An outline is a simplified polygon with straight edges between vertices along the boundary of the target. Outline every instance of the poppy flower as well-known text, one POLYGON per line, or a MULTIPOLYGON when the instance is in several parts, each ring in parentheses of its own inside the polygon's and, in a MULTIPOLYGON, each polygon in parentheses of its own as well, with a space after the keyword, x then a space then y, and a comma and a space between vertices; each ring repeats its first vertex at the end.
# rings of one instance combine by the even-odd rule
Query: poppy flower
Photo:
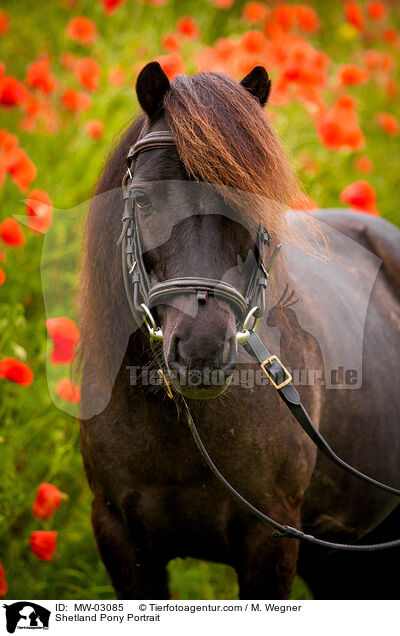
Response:
POLYGON ((178 52, 160 56, 156 59, 159 63, 170 81, 173 79, 176 74, 185 73, 185 64, 181 56, 178 52))
POLYGON ((309 33, 313 33, 319 28, 320 24, 318 16, 314 9, 308 6, 304 5, 300 5, 295 7, 295 15, 298 26, 302 31, 309 33))
POLYGON ((108 78, 111 85, 118 87, 122 86, 124 84, 125 78, 124 72, 122 68, 117 66, 117 67, 112 68, 109 73, 108 78))
POLYGON ((32 507, 32 513, 36 518, 48 520, 59 507, 62 501, 62 493, 57 487, 49 483, 42 483, 38 488, 36 497, 32 507))
POLYGON ((33 190, 30 194, 26 202, 26 211, 28 215, 28 226, 32 231, 42 233, 46 232, 49 228, 52 222, 52 218, 53 204, 47 192, 40 190, 33 190))
POLYGON ((98 83, 100 75, 100 67, 98 63, 95 59, 88 57, 84 58, 78 59, 75 65, 75 73, 78 80, 83 87, 91 91, 95 91, 98 90, 98 83))
POLYGON ((345 7, 345 15, 346 21, 353 25, 357 30, 362 31, 364 30, 364 17, 360 8, 358 4, 351 0, 346 2, 345 7))
POLYGON ((378 215, 378 212, 376 208, 376 195, 373 187, 366 181, 361 180, 353 183, 346 187, 340 194, 340 200, 351 205, 351 208, 357 211, 362 211, 374 215, 378 215))
POLYGON ((265 4, 260 2, 255 1, 246 3, 242 10, 242 17, 249 22, 255 23, 263 21, 266 17, 268 13, 268 9, 265 4))
POLYGON ((102 137, 104 128, 103 124, 100 120, 94 119, 89 121, 85 124, 85 130, 89 136, 93 138, 94 139, 98 139, 102 137))
POLYGON ((380 20, 387 14, 387 9, 383 2, 377 1, 371 1, 366 3, 366 11, 369 18, 375 20, 380 20))
POLYGON ((74 89, 68 89, 64 91, 61 100, 62 106, 68 110, 74 111, 76 112, 88 110, 92 107, 92 101, 90 97, 84 93, 77 91, 74 89))
POLYGON ((228 9, 232 7, 234 0, 209 0, 220 9, 228 9))
POLYGON ((24 84, 12 76, 4 76, 0 78, 0 104, 4 106, 11 107, 23 104, 28 98, 29 94, 24 84))
POLYGON ((30 547, 33 553, 40 559, 49 562, 53 560, 53 556, 57 546, 57 531, 46 531, 38 530, 32 532, 30 536, 30 547))
POLYGON ((364 84, 368 81, 369 77, 369 73, 367 69, 351 64, 343 65, 338 69, 338 78, 341 86, 352 85, 360 85, 364 84))
POLYGON ((265 35, 260 31, 253 30, 249 30, 243 34, 240 40, 240 46, 244 53, 251 55, 262 55, 265 50, 267 43, 267 39, 265 35))
POLYGON ((3 269, 0 266, 0 285, 3 285, 6 279, 6 275, 3 269))
POLYGON ((25 236, 19 223, 15 219, 11 218, 6 218, 0 225, 0 236, 3 241, 10 247, 19 247, 25 243, 25 236))
POLYGON ((72 39, 82 44, 87 45, 92 44, 97 38, 97 34, 96 25, 89 19, 85 17, 79 16, 72 19, 69 23, 67 27, 67 35, 72 39))
POLYGON ((50 318, 46 322, 47 329, 50 336, 54 343, 54 348, 51 355, 51 362, 54 364, 68 364, 73 360, 75 353, 75 348, 80 336, 79 330, 73 321, 69 317, 50 318))
POLYGON ((394 136, 398 134, 400 129, 400 125, 398 120, 392 115, 388 113, 382 112, 377 115, 376 119, 380 127, 389 135, 394 136))
POLYGON ((382 37, 386 42, 391 43, 396 43, 396 42, 400 41, 400 35, 398 31, 394 28, 392 27, 388 27, 382 31, 382 37))
POLYGON ((8 583, 7 585, 5 570, 3 565, 0 560, 0 596, 4 596, 7 594, 8 588, 8 583))
POLYGON ((196 24, 195 20, 189 16, 184 16, 179 19, 176 26, 178 33, 183 37, 189 39, 195 40, 200 38, 200 31, 196 24))
POLYGON ((72 383, 69 379, 65 378, 58 381, 56 387, 56 393, 58 397, 62 399, 72 403, 76 403, 80 402, 81 396, 81 390, 79 386, 72 383))
POLYGON ((53 92, 56 86, 56 83, 50 71, 50 64, 48 60, 44 59, 41 59, 28 66, 26 81, 30 87, 39 89, 48 94, 53 92))
POLYGON ((104 12, 108 15, 110 15, 116 11, 118 7, 122 5, 127 0, 101 0, 101 3, 103 7, 104 12))
POLYGON ((0 361, 0 377, 21 385, 27 387, 33 382, 34 377, 30 368, 24 363, 14 358, 5 358, 0 361))
POLYGON ((90 91, 97 91, 99 87, 100 67, 98 63, 91 57, 83 57, 75 62, 75 74, 79 82, 83 87, 90 91))
POLYGON ((10 23, 10 18, 8 13, 4 11, 0 10, 0 35, 2 35, 6 33, 9 29, 10 23))
POLYGON ((179 38, 176 34, 172 33, 167 33, 162 39, 162 45, 165 50, 171 53, 174 52, 179 51, 181 48, 181 43, 179 38))
POLYGON ((35 166, 28 156, 25 151, 18 147, 17 143, 13 143, 12 140, 13 136, 11 134, 4 140, 8 147, 3 148, 4 152, 0 157, 0 168, 9 173, 12 179, 20 189, 22 191, 26 191, 31 183, 37 177, 37 171, 35 166))
POLYGON ((368 156, 364 155, 359 157, 355 159, 355 165, 356 169, 360 171, 360 172, 369 173, 373 171, 374 167, 374 165, 372 161, 368 156))
POLYGON ((160 7, 164 6, 168 4, 169 0, 144 0, 145 4, 147 4, 151 6, 160 7))
POLYGON ((387 72, 391 70, 394 66, 394 58, 390 54, 376 51, 377 50, 370 49, 365 52, 364 57, 365 63, 367 67, 372 71, 383 71, 387 72))
POLYGON ((335 102, 333 106, 318 117, 317 124, 317 131, 321 142, 328 148, 334 150, 340 150, 345 149, 358 150, 364 146, 365 142, 364 136, 359 126, 357 114, 355 110, 355 103, 353 98, 344 94, 335 102))

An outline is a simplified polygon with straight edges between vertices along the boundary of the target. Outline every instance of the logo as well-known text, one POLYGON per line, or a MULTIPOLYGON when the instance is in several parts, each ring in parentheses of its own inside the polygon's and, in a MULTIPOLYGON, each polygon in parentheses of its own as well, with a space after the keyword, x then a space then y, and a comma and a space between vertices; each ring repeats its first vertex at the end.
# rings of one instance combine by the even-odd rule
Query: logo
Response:
POLYGON ((14 633, 16 629, 48 629, 49 620, 51 612, 45 608, 32 602, 21 601, 10 605, 4 604, 3 606, 6 611, 6 623, 7 631, 12 634, 14 633))

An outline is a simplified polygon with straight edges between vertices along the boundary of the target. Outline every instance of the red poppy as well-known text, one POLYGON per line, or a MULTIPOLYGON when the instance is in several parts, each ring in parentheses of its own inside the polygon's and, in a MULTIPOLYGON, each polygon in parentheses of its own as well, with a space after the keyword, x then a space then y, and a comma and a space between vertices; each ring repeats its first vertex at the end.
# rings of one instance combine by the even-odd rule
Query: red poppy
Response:
POLYGON ((0 10, 0 35, 2 35, 6 33, 9 29, 10 23, 10 18, 8 13, 4 11, 0 10))
POLYGON ((364 57, 366 66, 372 71, 390 71, 394 66, 394 58, 390 54, 376 51, 377 50, 370 49, 365 52, 364 57))
POLYGON ((398 92, 398 85, 396 81, 392 79, 388 79, 385 85, 385 87, 386 93, 389 99, 391 99, 397 96, 398 92))
POLYGON ((362 211, 373 215, 377 215, 379 214, 376 208, 376 195, 372 186, 366 181, 361 180, 353 183, 346 187, 340 194, 340 200, 351 205, 352 209, 356 211, 362 211))
POLYGON ((30 536, 30 547, 32 551, 39 559, 50 562, 53 558, 53 556, 57 546, 57 531, 46 531, 38 530, 32 532, 30 536))
POLYGON ((48 520, 59 507, 62 501, 62 493, 57 487, 49 483, 42 483, 38 488, 36 497, 32 507, 32 513, 36 518, 48 520))
POLYGON ((20 361, 14 358, 5 358, 0 361, 0 377, 9 380, 22 386, 28 387, 32 383, 34 378, 33 374, 31 370, 27 365, 20 361))
POLYGON ((313 33, 319 28, 320 24, 318 16, 314 9, 308 6, 304 5, 300 5, 296 7, 295 14, 296 20, 300 29, 305 32, 309 33, 313 33))
POLYGON ((250 22, 255 23, 263 21, 267 15, 269 10, 265 4, 256 1, 252 1, 245 4, 242 10, 242 15, 244 19, 250 22))
POLYGON ((97 34, 96 25, 89 19, 85 17, 80 16, 72 19, 69 23, 67 27, 67 34, 70 38, 75 40, 82 44, 86 45, 91 44, 97 39, 97 34))
POLYGON ((29 217, 28 222, 29 228, 33 231, 43 233, 47 231, 52 222, 52 218, 53 204, 47 192, 40 190, 33 190, 26 202, 26 210, 29 217))
POLYGON ((355 165, 356 169, 360 171, 360 172, 369 173, 373 171, 374 167, 374 165, 372 161, 368 156, 364 155, 359 157, 355 160, 355 165))
POLYGON ((80 402, 81 396, 81 390, 79 386, 72 383, 69 379, 65 378, 58 381, 56 387, 56 393, 58 397, 62 399, 72 403, 76 403, 80 402))
POLYGON ((184 16, 179 19, 176 27, 178 32, 181 36, 185 38, 194 40, 200 38, 200 31, 193 18, 189 16, 184 16))
POLYGON ((350 85, 360 85, 364 84, 368 81, 369 77, 369 73, 367 69, 351 64, 343 65, 338 69, 338 78, 341 86, 350 85))
POLYGON ((394 28, 392 27, 388 27, 382 31, 382 37, 386 42, 391 43, 396 43, 396 42, 400 41, 400 35, 398 31, 394 28))
POLYGON ((0 225, 0 236, 3 241, 10 247, 19 247, 25 243, 25 236, 19 223, 15 219, 11 218, 6 218, 0 225))
POLYGON ((165 50, 169 52, 175 52, 180 50, 181 46, 181 44, 179 38, 173 33, 169 33, 164 36, 162 40, 162 44, 165 50))
POLYGON ((252 55, 262 55, 266 48, 267 44, 267 39, 265 35, 260 31, 253 30, 249 30, 243 34, 240 40, 240 46, 244 53, 252 55))
POLYGON ((389 135, 394 136, 399 134, 400 126, 399 121, 392 115, 388 113, 383 112, 378 114, 376 118, 378 123, 383 130, 389 135))
POLYGON ((121 6, 127 0, 101 0, 103 7, 104 12, 109 15, 115 12, 119 6, 121 6))
POLYGON ((108 78, 111 85, 118 87, 122 86, 124 84, 125 78, 124 72, 122 68, 117 66, 118 67, 114 67, 110 70, 108 78))
POLYGON ((102 137, 104 128, 103 124, 100 120, 96 119, 95 119, 88 121, 85 125, 85 130, 89 136, 93 138, 94 139, 98 139, 102 137))
POLYGON ((374 0, 366 3, 366 10, 368 17, 374 20, 381 20, 385 16, 387 12, 387 8, 384 3, 379 1, 374 0))
POLYGON ((80 336, 79 330, 73 321, 67 317, 56 318, 48 319, 46 322, 47 329, 50 336, 54 343, 54 348, 51 357, 51 362, 54 364, 68 364, 73 360, 75 353, 75 348, 80 336))
POLYGON ((78 80, 83 87, 91 91, 95 91, 98 90, 98 83, 100 75, 100 67, 98 63, 95 59, 88 57, 78 59, 75 65, 75 73, 78 80))
POLYGON ((156 59, 160 64, 167 76, 171 82, 176 74, 185 73, 185 64, 180 54, 176 52, 166 55, 160 56, 156 59))
POLYGON ((347 21, 351 24, 358 30, 362 31, 364 28, 364 17, 360 8, 358 4, 351 0, 346 2, 345 9, 345 17, 347 21))
POLYGON ((219 8, 222 9, 230 9, 233 4, 234 0, 209 0, 214 4, 219 8))
POLYGON ((75 112, 89 110, 92 105, 92 101, 90 97, 84 93, 77 91, 74 89, 68 89, 64 91, 61 100, 61 102, 64 108, 75 112))
POLYGON ((317 131, 321 142, 330 149, 335 150, 347 149, 358 150, 363 147, 365 141, 364 136, 359 126, 357 114, 355 110, 355 103, 352 97, 345 95, 338 99, 332 107, 326 111, 318 118, 317 125, 317 131))
POLYGON ((0 78, 0 104, 4 106, 11 107, 23 104, 28 98, 29 94, 24 84, 12 76, 4 76, 0 78))
POLYGON ((6 279, 6 275, 3 269, 0 266, 0 285, 3 285, 6 279))
POLYGON ((50 64, 48 60, 44 59, 34 62, 28 67, 26 81, 29 86, 39 89, 48 94, 54 91, 56 83, 50 71, 50 64))
POLYGON ((5 570, 3 565, 0 560, 0 596, 4 596, 7 594, 8 588, 8 583, 7 585, 5 570))
MULTIPOLYGON (((37 171, 35 166, 28 156, 25 151, 20 148, 15 144, 10 143, 1 156, 0 157, 0 168, 8 172, 13 180, 20 189, 22 191, 26 191, 31 183, 37 177, 37 171)), ((10 136, 8 140, 14 136, 10 136)))

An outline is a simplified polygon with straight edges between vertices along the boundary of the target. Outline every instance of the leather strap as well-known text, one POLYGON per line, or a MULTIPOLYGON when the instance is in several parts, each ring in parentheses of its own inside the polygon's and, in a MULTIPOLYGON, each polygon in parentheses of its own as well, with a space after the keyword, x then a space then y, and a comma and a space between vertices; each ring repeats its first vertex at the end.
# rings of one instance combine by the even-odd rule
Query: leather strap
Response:
MULTIPOLYGON (((301 402, 299 394, 290 380, 284 387, 276 389, 279 396, 290 410, 302 428, 315 444, 321 452, 335 464, 356 477, 396 496, 400 496, 400 490, 394 488, 378 481, 368 476, 354 468, 343 460, 335 453, 315 426, 301 402)), ((247 352, 260 364, 272 357, 267 349, 259 337, 254 331, 250 331, 250 339, 243 345, 247 352)), ((266 374, 269 379, 270 374, 278 380, 285 375, 285 369, 277 358, 269 369, 266 374)))
POLYGON ((168 297, 180 294, 196 294, 199 300, 208 298, 201 293, 210 294, 233 305, 234 309, 239 310, 240 317, 243 321, 247 310, 247 303, 244 297, 233 286, 228 283, 218 280, 199 277, 179 277, 181 278, 168 279, 152 286, 148 294, 149 307, 164 303, 168 297))

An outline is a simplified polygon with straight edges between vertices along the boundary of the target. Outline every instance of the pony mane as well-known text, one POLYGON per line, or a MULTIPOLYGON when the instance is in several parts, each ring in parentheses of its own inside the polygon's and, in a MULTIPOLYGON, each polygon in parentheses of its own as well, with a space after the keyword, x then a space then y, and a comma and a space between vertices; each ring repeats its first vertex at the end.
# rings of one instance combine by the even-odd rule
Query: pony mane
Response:
POLYGON ((243 214, 266 227, 279 240, 284 234, 287 241, 284 214, 292 202, 302 198, 301 187, 287 155, 265 112, 260 106, 259 101, 234 79, 224 74, 213 72, 204 72, 193 76, 177 75, 164 99, 164 110, 167 123, 173 134, 179 155, 188 172, 197 180, 223 186, 222 193, 231 192, 230 197, 235 204, 235 191, 238 195, 236 202, 243 214))

